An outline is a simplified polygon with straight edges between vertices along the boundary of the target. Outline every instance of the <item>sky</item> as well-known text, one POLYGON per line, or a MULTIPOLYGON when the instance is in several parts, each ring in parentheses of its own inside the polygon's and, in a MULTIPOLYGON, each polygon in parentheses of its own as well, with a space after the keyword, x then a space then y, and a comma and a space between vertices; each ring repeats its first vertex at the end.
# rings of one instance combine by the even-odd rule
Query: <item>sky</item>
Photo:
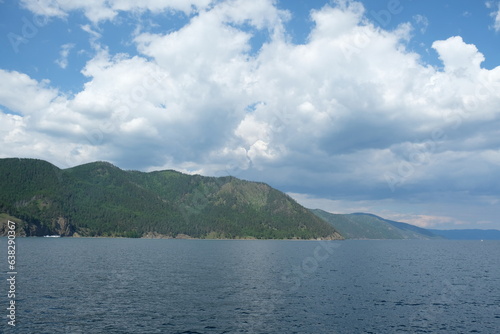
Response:
POLYGON ((335 213, 368 212, 423 227, 440 229, 463 228, 500 229, 500 13, 500 0, 335 0, 214 0, 73 0, 0 0, 0 157, 22 157, 44 159, 63 169, 102 159, 123 169, 147 171, 170 169, 209 176, 232 176, 266 183, 287 193, 308 208, 318 208, 335 213))

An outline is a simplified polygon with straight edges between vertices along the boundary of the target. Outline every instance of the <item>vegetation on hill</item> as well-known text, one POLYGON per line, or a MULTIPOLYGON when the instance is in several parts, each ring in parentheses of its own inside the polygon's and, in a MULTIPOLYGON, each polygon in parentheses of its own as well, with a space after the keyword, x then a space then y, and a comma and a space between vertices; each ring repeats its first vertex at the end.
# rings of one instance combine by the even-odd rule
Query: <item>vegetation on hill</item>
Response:
POLYGON ((397 222, 385 219, 372 214, 361 213, 347 214, 334 214, 318 209, 310 210, 319 217, 329 222, 341 235, 347 239, 439 239, 440 237, 425 229, 405 223, 397 222))
POLYGON ((162 235, 172 237, 183 235, 200 238, 247 238, 284 239, 341 238, 332 226, 316 216, 285 194, 265 184, 245 181, 230 176, 218 178, 184 174, 170 170, 146 173, 137 171, 125 171, 107 162, 95 162, 63 170, 43 160, 10 158, 0 160, 0 223, 12 218, 18 220, 19 233, 28 236, 54 234, 64 235, 140 237, 146 235, 162 235))

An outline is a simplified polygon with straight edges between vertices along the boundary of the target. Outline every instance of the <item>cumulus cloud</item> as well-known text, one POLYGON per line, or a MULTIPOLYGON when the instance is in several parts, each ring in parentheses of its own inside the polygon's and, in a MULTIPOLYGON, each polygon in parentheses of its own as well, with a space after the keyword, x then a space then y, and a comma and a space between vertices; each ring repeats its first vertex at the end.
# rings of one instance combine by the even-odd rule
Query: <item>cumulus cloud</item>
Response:
MULTIPOLYGON (((404 27, 391 32, 379 29, 364 17, 364 7, 355 1, 343 6, 327 6, 310 14, 315 24, 306 45, 296 45, 289 42, 282 24, 289 14, 277 9, 272 2, 263 0, 258 2, 238 1, 222 2, 192 18, 182 29, 166 34, 138 33, 133 39, 141 56, 109 55, 106 48, 99 50, 81 72, 90 79, 83 90, 65 104, 73 111, 92 122, 106 119, 112 124, 99 143, 115 140, 122 142, 127 138, 118 139, 124 130, 130 137, 132 128, 141 129, 153 138, 170 143, 164 152, 180 150, 177 146, 184 142, 196 143, 200 150, 189 156, 200 159, 202 150, 219 151, 227 146, 234 152, 245 151, 255 158, 262 156, 274 162, 279 158, 286 162, 287 156, 315 154, 329 161, 335 161, 339 155, 355 157, 361 151, 372 157, 399 158, 392 150, 411 138, 428 139, 431 127, 448 126, 445 115, 462 107, 467 94, 455 94, 474 90, 480 80, 487 88, 498 81, 498 70, 487 71, 480 68, 483 56, 474 45, 467 44, 458 36, 433 44, 444 64, 445 71, 441 72, 420 63, 418 55, 404 49, 404 27), (249 53, 252 33, 238 26, 244 23, 269 31, 271 38, 254 56, 249 53), (466 74, 470 76, 457 81, 454 77, 466 74)), ((37 87, 39 93, 35 99, 42 100, 50 92, 54 100, 58 93, 50 89, 47 83, 37 83, 19 73, 30 91, 37 87)), ((481 112, 495 118, 495 110, 487 107, 490 97, 473 102, 486 104, 481 112)), ((114 6, 128 11, 127 3, 110 2, 114 6)), ((85 25, 81 27, 99 39, 100 35, 85 25)), ((21 108, 12 101, 6 102, 9 108, 21 108)), ((176 152, 181 161, 190 155, 176 152)), ((18 98, 20 105, 26 100, 18 98)))
POLYGON ((14 71, 8 71, 0 69, 0 98, 1 104, 11 110, 27 116, 35 114, 39 110, 45 110, 50 107, 51 103, 59 97, 59 93, 56 89, 50 88, 50 82, 46 80, 38 82, 25 74, 14 71))
MULTIPOLYGON (((21 115, 1 113, 3 130, 0 140, 5 144, 20 140, 16 149, 3 149, 2 156, 42 156, 63 167, 94 160, 109 160, 122 167, 147 170, 169 168, 212 175, 233 175, 268 182, 284 190, 357 200, 364 196, 378 202, 396 194, 403 200, 422 201, 429 189, 461 192, 471 189, 486 196, 499 191, 492 180, 499 179, 498 150, 500 67, 489 70, 480 67, 485 58, 476 47, 455 36, 432 44, 443 64, 444 70, 424 64, 417 54, 406 49, 410 26, 406 23, 391 31, 384 30, 371 21, 360 3, 353 1, 339 2, 311 12, 314 25, 305 44, 293 44, 283 24, 291 15, 277 8, 273 1, 150 1, 143 2, 117 1, 71 2, 61 1, 33 2, 25 0, 24 5, 35 13, 63 17, 73 10, 82 10, 91 22, 111 20, 121 11, 160 11, 168 9, 186 12, 197 11, 182 28, 167 33, 135 31, 132 41, 138 53, 134 55, 114 54, 96 42, 102 35, 89 25, 80 26, 94 37, 95 54, 81 71, 89 79, 80 92, 71 97, 51 87, 49 81, 37 81, 20 72, 0 71, 0 104, 21 115), (258 50, 252 50, 252 39, 257 31, 269 37, 258 50), (35 2, 45 10, 35 8, 35 2)), ((448 217, 430 212, 428 216, 448 217)))
POLYGON ((471 74, 474 72, 479 72, 481 63, 485 60, 484 56, 478 50, 475 45, 470 44, 466 44, 460 36, 454 36, 446 40, 434 42, 432 46, 438 52, 440 60, 442 60, 445 67, 445 71, 458 74, 471 74))

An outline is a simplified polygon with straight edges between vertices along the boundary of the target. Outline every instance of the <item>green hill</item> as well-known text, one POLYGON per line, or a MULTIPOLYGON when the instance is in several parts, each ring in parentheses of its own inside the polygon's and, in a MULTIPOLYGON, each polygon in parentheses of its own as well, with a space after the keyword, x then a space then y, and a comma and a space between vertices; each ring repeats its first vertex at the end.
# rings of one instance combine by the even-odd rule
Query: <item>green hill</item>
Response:
MULTIPOLYGON (((186 235, 199 238, 277 238, 282 239, 297 238, 301 239, 322 238, 342 239, 332 226, 316 216, 285 194, 265 184, 245 181, 232 177, 205 177, 198 175, 188 175, 170 170, 146 173, 137 171, 125 171, 107 162, 95 162, 63 170, 43 160, 10 158, 0 160, 0 223, 5 223, 9 219, 16 219, 20 234, 29 236, 55 234, 66 236, 78 235, 85 236, 114 236, 137 237, 148 235, 161 235, 173 237, 186 235)), ((5 232, 1 226, 0 233, 5 232)))
POLYGON ((330 223, 341 235, 347 239, 440 239, 441 237, 425 229, 405 223, 397 222, 385 219, 372 214, 361 213, 347 214, 334 214, 318 209, 310 210, 319 217, 330 223))

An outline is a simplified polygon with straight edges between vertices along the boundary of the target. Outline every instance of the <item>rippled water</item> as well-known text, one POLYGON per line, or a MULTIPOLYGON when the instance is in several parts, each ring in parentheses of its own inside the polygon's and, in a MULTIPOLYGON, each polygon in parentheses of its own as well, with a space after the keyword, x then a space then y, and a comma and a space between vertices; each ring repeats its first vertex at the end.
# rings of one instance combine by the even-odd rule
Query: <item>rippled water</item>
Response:
MULTIPOLYGON (((337 241, 327 242, 305 241, 157 240, 133 239, 18 238, 17 326, 15 333, 340 333, 497 333, 500 327, 500 241, 337 241)), ((0 256, 1 273, 6 274, 6 239, 2 239, 0 256)), ((2 305, 8 306, 6 282, 0 292, 2 305)), ((5 316, 0 328, 4 332, 10 332, 5 316)))

